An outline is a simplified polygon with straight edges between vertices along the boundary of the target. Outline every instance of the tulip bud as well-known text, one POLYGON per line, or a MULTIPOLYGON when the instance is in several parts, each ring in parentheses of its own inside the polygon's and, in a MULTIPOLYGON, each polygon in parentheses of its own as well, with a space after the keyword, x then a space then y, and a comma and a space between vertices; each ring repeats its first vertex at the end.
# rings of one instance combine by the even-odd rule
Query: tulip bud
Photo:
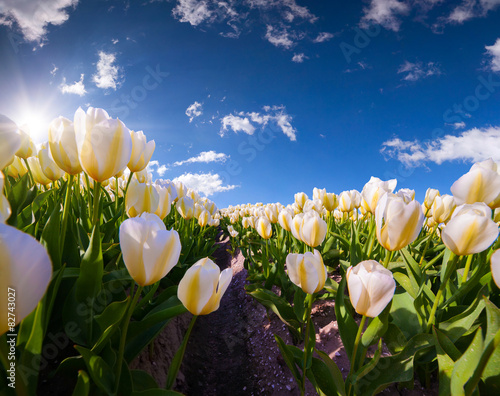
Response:
POLYGON ((295 196, 294 195, 296 205, 301 209, 302 209, 304 205, 308 198, 306 194, 302 192, 298 193, 296 193, 295 196))
POLYGON ((391 272, 375 260, 361 261, 356 267, 349 267, 346 274, 348 289, 351 302, 355 310, 358 314, 373 318, 378 316, 392 299, 394 295, 396 284, 391 272))
POLYGON ((34 181, 37 183, 45 186, 51 183, 52 181, 46 177, 41 168, 41 166, 39 160, 37 156, 32 156, 27 159, 27 161, 32 173, 34 181))
POLYGON ((245 229, 247 229, 249 227, 254 228, 254 224, 253 219, 252 217, 244 217, 242 220, 242 224, 245 229))
POLYGON ((123 259, 128 271, 135 282, 141 286, 145 286, 153 284, 162 279, 177 263, 180 257, 181 247, 180 239, 177 231, 173 230, 168 231, 159 217, 153 214, 145 213, 141 216, 125 220, 120 227, 119 233, 120 245, 123 255, 123 259))
POLYGON ((8 175, 15 178, 21 177, 25 175, 28 171, 28 170, 25 164, 19 157, 15 156, 13 161, 9 166, 8 171, 8 175))
POLYGON ((55 181, 63 177, 64 173, 57 165, 51 157, 49 151, 46 144, 44 144, 38 153, 38 157, 41 169, 43 173, 46 177, 52 181, 55 181))
MULTIPOLYGON (((471 167, 471 171, 472 170, 479 167, 495 172, 500 175, 500 163, 493 161, 490 157, 489 159, 478 163, 476 163, 471 167)), ((491 209, 500 208, 500 190, 499 193, 496 198, 494 198, 490 203, 489 201, 488 205, 491 209)))
POLYGON ((48 133, 50 151, 54 160, 59 167, 70 175, 76 175, 83 171, 79 160, 77 144, 76 143, 76 137, 73 123, 69 119, 62 117, 58 117, 50 123, 48 133))
POLYGON ((3 195, 4 183, 4 175, 0 170, 0 223, 5 223, 11 215, 11 210, 9 202, 5 196, 3 195))
POLYGON ((5 116, 0 114, 0 170, 4 168, 9 165, 14 160, 14 156, 21 146, 22 140, 21 136, 18 132, 17 126, 15 123, 5 116))
POLYGON ((280 211, 278 218, 279 223, 283 229, 287 231, 291 231, 292 220, 292 216, 290 212, 288 210, 284 209, 280 211))
POLYGON ((46 249, 34 238, 13 227, 0 223, 0 249, 1 265, 0 288, 3 292, 0 298, 0 335, 6 333, 10 327, 8 323, 8 305, 7 296, 8 288, 14 289, 16 294, 15 307, 15 320, 16 326, 33 311, 43 297, 52 278, 52 265, 46 249))
POLYGON ((304 215, 303 213, 299 213, 293 217, 291 230, 292 234, 296 239, 301 240, 301 231, 304 215))
POLYGON ((211 216, 209 212, 205 209, 202 209, 202 212, 199 214, 198 219, 198 223, 200 227, 204 227, 208 224, 209 224, 211 220, 211 216))
POLYGON ((388 195, 391 193, 386 193, 379 201, 375 213, 377 239, 382 246, 390 251, 400 250, 415 240, 418 236, 423 225, 424 217, 420 204, 416 201, 412 201, 407 203, 401 198, 394 195, 388 195))
POLYGON ((132 150, 131 157, 128 163, 128 167, 131 172, 137 172, 141 171, 146 168, 150 160, 155 149, 155 142, 154 140, 147 142, 146 137, 142 131, 135 132, 131 130, 132 150))
POLYGON ((191 198, 187 196, 184 196, 178 200, 176 204, 176 208, 179 213, 184 219, 189 220, 194 217, 194 202, 191 198))
POLYGON ((295 254, 291 253, 287 255, 286 262, 289 277, 292 282, 299 287, 306 293, 313 294, 323 289, 327 276, 327 271, 322 259, 321 254, 314 248, 314 253, 308 252, 304 254, 295 254))
POLYGON ((32 156, 37 154, 37 151, 34 143, 29 135, 25 130, 28 129, 25 125, 22 130, 21 127, 19 130, 21 138, 21 144, 19 148, 16 153, 17 156, 23 159, 27 159, 31 157, 32 156))
POLYGON ((424 204, 428 211, 432 206, 436 197, 440 196, 440 194, 439 190, 430 188, 428 188, 425 195, 424 204))
POLYGON ((342 192, 339 196, 339 204, 338 208, 343 212, 350 212, 355 209, 360 207, 361 203, 361 197, 360 193, 356 190, 346 191, 342 192))
POLYGON ((451 217, 456 207, 456 203, 454 197, 446 194, 442 196, 436 196, 432 205, 431 209, 433 217, 437 224, 446 223, 451 217))
POLYGON ((170 196, 169 191, 166 187, 162 187, 159 185, 153 185, 158 193, 159 199, 158 207, 155 212, 155 214, 159 216, 162 220, 170 213, 171 209, 172 200, 170 196))
POLYGON ((263 239, 267 239, 271 238, 272 234, 272 227, 267 217, 263 216, 262 216, 260 217, 259 217, 255 225, 256 230, 263 239))
POLYGON ((492 276, 494 281, 498 288, 500 288, 500 250, 496 250, 491 257, 491 261, 490 263, 492 276))
MULTIPOLYGON (((465 174, 456 181, 450 189, 458 205, 463 204, 472 204, 476 202, 483 202, 487 204, 494 203, 500 195, 500 174, 493 170, 486 167, 475 164, 468 173, 465 174)), ((494 204, 491 208, 495 208, 494 204)))
POLYGON ((326 236, 327 230, 327 224, 316 212, 312 211, 304 214, 302 224, 300 230, 300 239, 306 244, 311 247, 315 247, 321 244, 324 240, 326 236))
POLYGON ((229 234, 230 232, 231 237, 233 237, 233 238, 237 236, 238 236, 239 233, 236 231, 232 225, 230 225, 227 227, 229 234))
POLYGON ((213 261, 208 258, 202 258, 187 270, 178 287, 178 298, 189 311, 194 315, 205 315, 211 313, 219 308, 220 300, 230 284, 233 274, 232 268, 228 268, 221 272, 219 268, 213 261))
POLYGON ((444 243, 452 252, 459 256, 479 253, 487 249, 497 238, 499 234, 498 226, 491 218, 491 209, 484 203, 478 203, 472 204, 467 204, 457 207, 452 217, 442 232, 441 236, 444 243))
POLYGON ((265 207, 265 214, 266 216, 272 224, 274 224, 278 222, 278 209, 275 204, 271 204, 265 207))
POLYGON ((403 202, 408 203, 415 199, 415 191, 407 188, 403 188, 405 189, 401 189, 395 194, 400 197, 405 201, 403 202))
POLYGON ((132 151, 132 141, 129 129, 120 120, 111 119, 103 109, 97 109, 89 107, 86 113, 80 108, 76 111, 74 125, 79 156, 80 163, 87 174, 93 179, 99 182, 102 182, 116 175, 126 167, 130 159, 132 151))
POLYGON ((140 183, 135 180, 132 180, 129 186, 125 200, 126 212, 129 217, 135 217, 140 215, 145 212, 154 213, 158 210, 160 195, 152 184, 140 183))
POLYGON ((338 197, 333 193, 326 193, 323 202, 324 208, 330 212, 334 211, 337 208, 338 204, 338 197))
POLYGON ((326 194, 326 189, 322 189, 322 190, 315 187, 313 190, 313 200, 316 199, 321 200, 319 201, 323 202, 326 194))
POLYGON ((190 188, 188 188, 186 192, 186 196, 190 197, 196 204, 200 199, 200 197, 198 193, 194 190, 190 188))
POLYGON ((187 195, 187 188, 182 182, 178 181, 173 183, 176 189, 177 193, 177 199, 179 199, 187 195))
POLYGON ((377 205, 379 200, 384 193, 389 192, 393 192, 396 187, 397 183, 397 179, 393 179, 386 181, 382 181, 381 179, 372 176, 369 181, 363 188, 361 195, 364 200, 364 207, 367 212, 374 214, 377 205))

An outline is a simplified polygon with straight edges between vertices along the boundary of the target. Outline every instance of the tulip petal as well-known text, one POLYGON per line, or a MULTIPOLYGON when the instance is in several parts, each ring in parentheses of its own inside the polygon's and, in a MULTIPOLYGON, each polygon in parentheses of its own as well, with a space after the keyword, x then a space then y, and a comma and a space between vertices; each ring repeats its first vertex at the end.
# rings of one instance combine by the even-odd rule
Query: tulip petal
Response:
POLYGON ((169 231, 165 230, 160 230, 151 232, 144 244, 143 253, 143 258, 145 266, 146 276, 147 281, 145 285, 149 285, 155 283, 163 278, 177 263, 179 259, 181 251, 181 245, 178 233, 174 230, 169 231))
POLYGON ((200 313, 200 315, 205 315, 215 311, 219 309, 221 299, 229 286, 233 276, 233 271, 230 267, 221 272, 217 289, 217 291, 211 298, 200 313))
POLYGON ((146 283, 146 272, 144 267, 143 254, 143 247, 149 232, 149 226, 147 221, 142 218, 132 218, 126 220, 121 224, 119 232, 120 247, 123 255, 123 259, 128 271, 133 279, 143 287, 146 283))
POLYGON ((493 279, 499 289, 500 287, 500 250, 496 250, 491 257, 491 270, 493 279))
POLYGON ((392 275, 389 278, 386 274, 379 272, 373 272, 372 271, 367 289, 370 297, 370 306, 365 315, 369 317, 374 317, 378 316, 392 299, 394 294, 396 285, 392 275))

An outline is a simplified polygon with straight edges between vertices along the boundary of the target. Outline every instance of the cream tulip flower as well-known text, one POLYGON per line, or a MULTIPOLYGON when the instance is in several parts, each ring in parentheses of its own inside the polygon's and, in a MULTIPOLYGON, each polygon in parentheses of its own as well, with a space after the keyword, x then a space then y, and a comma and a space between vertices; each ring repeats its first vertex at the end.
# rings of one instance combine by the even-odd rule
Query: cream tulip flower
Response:
POLYGON ((426 191, 424 202, 424 204, 427 210, 431 209, 432 206, 436 197, 440 196, 440 194, 439 190, 430 188, 429 187, 426 191))
POLYGON ((364 208, 369 212, 373 214, 375 213, 375 210, 379 200, 384 193, 389 192, 393 192, 396 187, 397 183, 397 179, 393 179, 386 181, 382 181, 381 179, 372 176, 369 181, 365 185, 361 193, 363 199, 365 203, 364 208))
POLYGON ((80 163, 76 141, 76 137, 73 122, 65 117, 58 117, 51 122, 48 132, 49 146, 52 157, 55 162, 62 170, 71 175, 76 175, 82 172, 82 167, 80 163))
POLYGON ((299 192, 301 193, 296 193, 294 196, 296 205, 301 209, 302 209, 305 203, 308 199, 308 196, 303 192, 299 192))
POLYGON ((11 164, 17 151, 21 148, 22 139, 17 126, 14 122, 5 116, 0 114, 0 170, 11 164))
POLYGON ((255 228, 256 230, 263 239, 267 239, 271 238, 272 234, 272 227, 270 222, 268 218, 264 216, 260 216, 262 217, 259 217, 255 224, 255 228))
POLYGON ((1 266, 0 287, 3 291, 0 300, 0 335, 8 331, 9 327, 8 320, 8 293, 10 287, 15 291, 15 323, 18 324, 34 310, 44 295, 52 278, 52 265, 46 250, 39 242, 29 235, 13 227, 0 223, 0 248, 1 266))
POLYGON ((127 166, 131 172, 137 172, 141 171, 146 168, 152 156, 155 149, 155 141, 153 140, 147 142, 145 134, 141 131, 135 132, 131 131, 132 146, 132 150, 130 159, 127 166))
POLYGON ((178 298, 189 311, 194 315, 207 315, 219 308, 220 302, 232 279, 233 273, 232 268, 227 268, 221 272, 219 268, 213 261, 208 258, 202 258, 187 270, 178 287, 178 298))
POLYGON ((176 204, 176 208, 179 213, 184 219, 189 220, 194 217, 194 200, 187 196, 183 196, 178 200, 176 204))
POLYGON ((229 233, 231 237, 235 238, 239 234, 234 228, 232 225, 228 225, 228 227, 227 228, 229 233))
POLYGON ((17 156, 23 159, 27 159, 37 154, 36 146, 27 132, 28 128, 29 127, 25 126, 18 129, 21 137, 21 144, 19 148, 16 153, 17 156))
POLYGON ((46 177, 42 170, 39 160, 37 156, 32 156, 27 159, 28 164, 32 174, 34 181, 39 184, 46 186, 52 182, 49 178, 46 177))
POLYGON ((498 237, 499 233, 498 225, 491 219, 491 209, 484 203, 477 203, 473 204, 465 204, 456 208, 453 216, 441 233, 441 237, 445 245, 455 254, 460 256, 473 254, 482 252, 492 245, 498 237))
POLYGON ((11 214, 11 208, 9 202, 3 193, 4 187, 4 175, 0 170, 0 223, 4 223, 7 221, 11 214))
POLYGON ((291 229, 292 234, 296 239, 301 240, 301 231, 304 215, 303 213, 299 213, 293 217, 291 229))
POLYGON ((355 310, 358 314, 373 318, 379 315, 393 298, 395 292, 396 284, 392 273, 374 259, 361 262, 354 267, 349 267, 346 274, 348 290, 351 302, 355 310))
POLYGON ((315 211, 311 211, 305 213, 303 217, 302 224, 300 230, 300 239, 306 244, 311 247, 315 247, 321 244, 324 240, 326 236, 327 230, 327 225, 325 221, 315 211))
POLYGON ((291 253, 287 255, 286 261, 287 271, 291 281, 306 293, 313 294, 323 289, 327 276, 327 271, 322 259, 321 254, 314 248, 314 253, 308 252, 304 254, 295 254, 291 253))
POLYGON ((157 184, 155 184, 154 187, 158 193, 159 199, 158 206, 155 212, 155 214, 159 216, 162 220, 170 213, 172 205, 172 200, 168 189, 157 184))
POLYGON ((14 158, 13 162, 9 165, 8 170, 8 175, 15 178, 21 177, 26 174, 28 170, 25 164, 20 157, 14 156, 14 158))
POLYGON ((242 224, 245 229, 249 228, 249 227, 253 228, 255 227, 254 222, 252 217, 244 217, 242 220, 242 224))
POLYGON ((129 217, 136 217, 145 212, 151 213, 155 213, 158 209, 160 197, 154 185, 147 183, 140 183, 133 179, 130 184, 126 195, 125 202, 126 212, 129 217))
POLYGON ((338 207, 338 198, 336 194, 332 193, 326 193, 324 197, 323 204, 323 205, 327 211, 332 212, 338 207))
POLYGON ((292 215, 289 210, 283 209, 282 209, 279 214, 278 216, 278 220, 281 227, 287 231, 291 231, 292 221, 293 221, 292 216, 292 215))
POLYGON ((490 266, 493 279, 498 288, 500 288, 500 250, 496 250, 491 257, 490 266))
POLYGON ((418 236, 422 227, 425 218, 420 205, 417 201, 412 201, 407 203, 400 197, 386 193, 379 201, 375 212, 376 230, 377 238, 380 244, 389 251, 395 251, 403 248, 415 240, 418 236))
POLYGON ((51 156, 48 148, 48 144, 44 144, 39 151, 37 156, 38 156, 40 166, 43 173, 46 177, 52 181, 58 180, 63 177, 65 173, 54 161, 51 156))
MULTIPOLYGON (((495 171, 484 166, 479 166, 473 165, 470 171, 465 174, 461 177, 452 185, 450 189, 458 205, 465 204, 472 204, 476 202, 483 202, 487 204, 493 203, 494 204, 500 195, 500 175, 495 171)), ((493 209, 497 206, 493 205, 493 209)), ((497 202, 500 206, 500 201, 497 202)))
POLYGON ((143 213, 141 216, 125 220, 120 226, 119 237, 124 262, 131 276, 138 285, 145 286, 153 284, 162 279, 177 263, 179 259, 181 251, 181 245, 178 233, 174 230, 167 230, 164 224, 158 216, 150 213, 143 213))
POLYGON ((357 208, 359 208, 361 204, 361 197, 360 193, 356 190, 352 190, 348 191, 345 191, 340 194, 338 199, 339 203, 338 209, 343 212, 350 212, 357 208))
POLYGON ((455 198, 450 195, 446 194, 442 196, 436 196, 433 203, 431 208, 432 216, 437 224, 446 223, 451 217, 456 207, 455 198))
POLYGON ((125 125, 122 121, 110 118, 105 110, 89 107, 86 113, 80 108, 75 112, 74 126, 80 162, 85 172, 93 179, 98 182, 102 182, 118 174, 125 169, 131 157, 132 149, 132 141, 129 129, 125 125))
POLYGON ((208 225, 211 221, 211 217, 210 212, 205 209, 202 209, 202 210, 197 219, 198 219, 198 224, 200 227, 204 227, 208 225))

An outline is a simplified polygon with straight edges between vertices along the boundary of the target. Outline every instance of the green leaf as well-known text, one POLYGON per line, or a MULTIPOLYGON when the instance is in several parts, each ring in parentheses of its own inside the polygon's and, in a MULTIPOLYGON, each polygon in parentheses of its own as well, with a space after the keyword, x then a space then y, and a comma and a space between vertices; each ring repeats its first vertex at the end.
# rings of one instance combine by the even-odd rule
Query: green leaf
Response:
POLYGON ((12 214, 7 221, 8 225, 17 226, 17 217, 18 213, 22 210, 22 206, 26 199, 28 192, 28 173, 27 173, 19 179, 12 187, 9 192, 8 196, 8 200, 10 205, 12 214))
POLYGON ((118 328, 125 314, 126 310, 128 306, 129 298, 125 299, 127 300, 122 301, 114 302, 108 305, 102 314, 96 316, 95 319, 99 325, 101 329, 101 335, 98 340, 93 347, 92 350, 95 353, 99 353, 101 349, 118 328))
POLYGON ((90 298, 91 299, 96 298, 100 290, 103 276, 103 261, 101 243, 101 239, 99 229, 99 224, 94 229, 89 246, 82 260, 80 267, 80 273, 75 285, 75 297, 78 302, 83 302, 90 298))
POLYGON ((346 307, 344 291, 346 286, 346 277, 344 276, 341 280, 335 301, 335 313, 341 338, 347 354, 347 355, 352 357, 356 335, 358 330, 358 326, 346 307))
POLYGON ((318 387, 325 395, 330 396, 336 396, 341 394, 338 390, 334 379, 327 364, 324 361, 317 358, 313 358, 310 370, 314 377, 318 387))
POLYGON ((378 342, 379 338, 383 336, 386 331, 388 327, 389 321, 389 315, 391 308, 392 303, 390 302, 382 312, 379 316, 375 317, 370 323, 364 332, 361 339, 361 344, 366 348, 378 342))
POLYGON ((53 265, 53 270, 58 270, 61 265, 61 256, 60 233, 60 207, 56 204, 43 230, 40 241, 43 246, 45 246, 50 257, 53 265))
POLYGON ((299 372, 295 363, 294 355, 288 347, 284 342, 279 335, 274 335, 275 338, 281 353, 289 369, 299 385, 302 383, 302 378, 299 372))
POLYGON ((131 370, 130 372, 132 380, 134 392, 138 392, 158 388, 158 386, 156 382, 151 375, 146 372, 142 370, 131 370))
MULTIPOLYGON (((486 387, 491 394, 500 394, 500 373, 499 369, 500 365, 500 348, 496 348, 496 349, 491 356, 483 372, 482 379, 486 387)), ((500 309, 494 305, 490 300, 486 300, 487 330, 484 344, 487 345, 492 341, 496 334, 500 329, 500 309)))
POLYGON ((409 340, 401 352, 392 356, 381 358, 371 372, 370 379, 364 378, 360 379, 356 384, 357 391, 356 394, 363 395, 373 395, 381 391, 387 386, 396 382, 404 382, 413 380, 414 376, 414 370, 413 366, 415 354, 419 351, 431 347, 434 343, 433 336, 429 334, 419 334, 409 340))
POLYGON ((476 332, 475 336, 468 348, 460 358, 455 362, 451 377, 450 386, 451 394, 455 396, 465 395, 464 388, 465 385, 469 379, 473 374, 476 367, 480 361, 483 350, 483 340, 480 327, 476 332))
POLYGON ((112 394, 115 380, 115 376, 110 366, 99 356, 95 354, 88 349, 80 346, 75 346, 75 348, 82 356, 86 365, 88 371, 94 383, 103 391, 108 394, 112 394))
POLYGON ((377 349, 373 357, 374 358, 369 359, 368 363, 361 367, 357 372, 352 374, 349 379, 355 387, 357 382, 368 374, 375 368, 379 361, 381 356, 382 350, 382 339, 380 339, 378 344, 379 344, 377 349))
POLYGON ((422 326, 419 320, 419 316, 414 305, 414 300, 409 293, 406 293, 402 290, 397 288, 393 297, 390 315, 393 323, 401 330, 407 339, 409 339, 422 332, 422 326))
POLYGON ((441 339, 445 338, 449 341, 447 337, 437 329, 433 326, 433 333, 435 341, 437 357, 438 361, 439 377, 439 394, 442 395, 449 394, 450 390, 451 376, 454 368, 455 360, 448 355, 445 350, 441 344, 441 339), (440 333, 442 335, 437 335, 440 333))
POLYGON ((72 394, 72 396, 87 396, 89 395, 90 387, 90 380, 88 375, 85 371, 81 370, 78 372, 78 376, 77 383, 72 394))
POLYGON ((422 273, 419 265, 411 255, 408 251, 406 247, 400 250, 406 264, 407 273, 410 279, 414 292, 416 293, 419 291, 422 280, 422 273))
POLYGON ((342 374, 335 362, 329 357, 329 355, 317 349, 315 351, 328 368, 329 375, 334 383, 335 389, 340 396, 345 396, 345 386, 342 374))

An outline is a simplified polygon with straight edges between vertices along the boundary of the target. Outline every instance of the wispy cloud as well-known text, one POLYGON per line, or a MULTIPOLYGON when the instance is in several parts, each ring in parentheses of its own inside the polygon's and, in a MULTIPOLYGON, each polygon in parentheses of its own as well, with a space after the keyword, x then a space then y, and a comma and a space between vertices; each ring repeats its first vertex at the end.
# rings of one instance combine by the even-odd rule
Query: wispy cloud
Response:
POLYGON ((321 43, 327 41, 328 41, 334 37, 335 36, 331 33, 327 32, 320 32, 316 38, 314 39, 313 40, 314 43, 321 43))
POLYGON ((97 63, 97 73, 92 76, 92 79, 98 88, 105 89, 111 89, 116 90, 121 83, 122 77, 122 68, 115 64, 116 58, 116 54, 110 53, 106 53, 103 51, 98 52, 99 60, 97 63))
POLYGON ((71 94, 75 94, 80 96, 84 96, 87 92, 85 89, 84 80, 84 74, 81 74, 80 79, 80 80, 75 82, 72 84, 66 84, 66 78, 63 78, 63 81, 59 87, 60 91, 64 94, 68 93, 71 94))
POLYGON ((191 123, 192 122, 194 118, 198 117, 203 114, 203 111, 202 104, 196 101, 194 103, 189 106, 186 110, 185 114, 189 117, 189 122, 191 123))
POLYGON ((185 173, 180 176, 173 179, 173 182, 181 182, 188 187, 208 197, 218 192, 223 192, 232 190, 240 186, 237 185, 223 185, 223 181, 220 175, 216 173, 214 174, 210 172, 208 173, 185 173))
POLYGON ((388 30, 399 31, 401 23, 400 17, 407 15, 410 11, 410 6, 405 2, 394 0, 371 0, 369 6, 364 8, 364 15, 361 22, 362 26, 367 26, 373 23, 381 25, 388 30))
POLYGON ((500 38, 498 38, 494 44, 490 46, 485 47, 489 56, 491 57, 489 65, 491 70, 494 72, 500 72, 500 38))
POLYGON ((193 26, 196 26, 207 20, 208 20, 212 17, 213 13, 209 8, 209 2, 202 0, 203 1, 193 0, 179 0, 176 6, 172 11, 173 15, 181 22, 185 22, 189 23, 193 26))
POLYGON ((196 163, 202 163, 221 162, 225 162, 230 156, 224 153, 218 153, 212 150, 210 151, 201 152, 198 156, 192 157, 186 160, 174 162, 173 166, 180 166, 185 164, 196 163))
POLYGON ((444 19, 444 22, 457 24, 461 24, 471 19, 478 17, 485 17, 489 12, 494 10, 500 6, 500 0, 463 0, 461 4, 455 7, 451 12, 448 17, 444 19))
POLYGON ((421 142, 417 140, 411 141, 404 141, 397 137, 383 143, 380 151, 384 155, 386 159, 395 158, 407 166, 412 167, 425 165, 427 163, 432 162, 440 164, 446 161, 460 160, 466 162, 475 162, 490 158, 496 161, 500 161, 500 127, 490 127, 481 129, 475 128, 462 132, 459 136, 450 135, 446 135, 433 141, 425 142, 421 142))
POLYGON ((421 62, 417 62, 413 63, 408 61, 405 61, 398 70, 398 74, 405 74, 402 80, 409 81, 415 81, 432 76, 442 74, 440 68, 437 64, 433 62, 429 62, 425 64, 421 62))
POLYGON ((149 173, 155 172, 161 177, 165 176, 163 175, 170 169, 164 164, 160 164, 158 160, 153 160, 148 163, 147 168, 149 173))
POLYGON ((221 126, 220 135, 224 136, 230 128, 234 133, 243 132, 249 135, 253 135, 258 128, 264 128, 270 123, 279 129, 292 141, 296 141, 297 130, 292 125, 293 117, 287 114, 285 106, 278 106, 263 106, 263 112, 241 112, 224 116, 221 120, 222 128, 221 126))
POLYGON ((310 59, 303 53, 297 53, 299 54, 294 54, 293 58, 292 56, 292 61, 296 63, 303 63, 305 59, 310 59))
POLYGON ((15 24, 19 27, 26 41, 39 42, 45 39, 47 32, 48 25, 60 25, 68 20, 70 7, 76 7, 79 0, 26 0, 22 1, 16 0, 4 0, 0 2, 0 25, 6 25, 11 27, 15 24))
POLYGON ((58 66, 57 68, 53 63, 53 68, 50 72, 51 75, 54 76, 55 76, 58 70, 58 66))
POLYGON ((287 49, 292 48, 295 44, 292 35, 288 31, 286 27, 274 27, 271 25, 267 25, 267 31, 265 37, 270 43, 277 47, 281 47, 287 49))

